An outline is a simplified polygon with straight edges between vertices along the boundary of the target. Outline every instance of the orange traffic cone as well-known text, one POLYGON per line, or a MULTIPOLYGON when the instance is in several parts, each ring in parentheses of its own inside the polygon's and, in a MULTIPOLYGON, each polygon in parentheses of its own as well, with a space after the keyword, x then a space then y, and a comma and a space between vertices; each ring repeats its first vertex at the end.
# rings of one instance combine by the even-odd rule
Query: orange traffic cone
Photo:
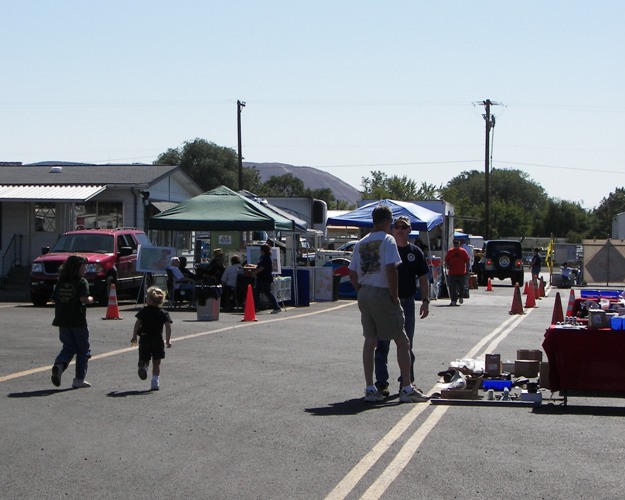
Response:
POLYGON ((520 287, 517 282, 514 288, 514 293, 512 307, 508 314, 525 314, 523 308, 521 297, 520 287))
POLYGON ((546 297, 545 286, 545 282, 543 278, 541 276, 540 281, 538 298, 540 299, 544 297, 546 297))
POLYGON ((102 319, 124 319, 120 317, 118 305, 117 300, 116 289, 115 284, 111 284, 109 292, 108 304, 107 308, 106 317, 102 319))
POLYGON ((491 278, 488 278, 486 291, 493 291, 491 278))
POLYGON ((560 294, 558 291, 556 294, 553 313, 552 316, 551 324, 554 325, 558 323, 562 323, 564 321, 563 312, 560 294))
POLYGON ((528 287, 528 292, 526 298, 525 308, 532 308, 536 307, 536 302, 534 292, 535 290, 533 286, 529 286, 531 287, 528 287))
POLYGON ((569 317, 573 316, 573 309, 575 301, 575 294, 574 290, 570 290, 569 302, 568 303, 567 309, 566 316, 569 317))
POLYGON ((529 282, 527 281, 526 280, 524 286, 524 290, 523 294, 526 295, 527 295, 529 286, 529 282))
POLYGON ((251 284, 248 284, 247 294, 245 304, 244 317, 242 321, 257 321, 255 313, 255 309, 254 298, 251 284))

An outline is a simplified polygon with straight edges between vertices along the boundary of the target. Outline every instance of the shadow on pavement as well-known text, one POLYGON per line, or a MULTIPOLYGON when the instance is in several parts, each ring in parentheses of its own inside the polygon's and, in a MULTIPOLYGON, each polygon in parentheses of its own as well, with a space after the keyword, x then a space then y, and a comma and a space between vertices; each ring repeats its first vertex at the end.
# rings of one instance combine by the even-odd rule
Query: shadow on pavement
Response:
POLYGON ((8 394, 7 397, 14 398, 18 398, 39 397, 48 396, 56 394, 74 390, 75 389, 71 388, 59 389, 48 389, 33 391, 26 392, 12 393, 8 394))
POLYGON ((305 411, 314 415, 319 416, 355 415, 365 411, 378 409, 393 405, 399 405, 400 401, 393 401, 394 399, 398 399, 398 395, 394 395, 378 403, 374 403, 365 401, 364 398, 352 399, 337 403, 332 403, 328 406, 315 408, 306 408, 305 411))
POLYGON ((554 415, 563 415, 567 414, 576 415, 602 416, 619 417, 625 417, 625 407, 603 406, 571 405, 569 403, 567 406, 561 405, 545 405, 539 406, 533 409, 533 413, 537 414, 554 415))
POLYGON ((139 390, 127 391, 112 391, 108 393, 107 392, 107 397, 119 397, 136 396, 150 394, 154 392, 148 389, 149 390, 145 390, 137 391, 139 390))

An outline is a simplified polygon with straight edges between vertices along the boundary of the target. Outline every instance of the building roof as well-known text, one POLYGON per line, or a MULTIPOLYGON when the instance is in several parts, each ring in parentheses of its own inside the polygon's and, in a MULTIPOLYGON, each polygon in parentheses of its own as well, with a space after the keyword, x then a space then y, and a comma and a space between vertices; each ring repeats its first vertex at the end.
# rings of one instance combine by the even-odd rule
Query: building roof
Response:
MULTIPOLYGON (((147 189, 165 178, 172 177, 193 196, 203 192, 198 184, 178 166, 151 165, 143 164, 115 165, 71 164, 45 162, 47 163, 30 165, 0 164, 0 187, 7 189, 19 187, 48 186, 63 186, 77 188, 83 187, 100 186, 110 189, 122 189, 132 188, 147 189)), ((2 199, 16 201, 21 198, 4 195, 2 199)), ((29 199, 39 199, 37 194, 29 199)), ((62 201, 62 197, 57 200, 62 201)))
POLYGON ((0 184, 7 185, 58 185, 62 184, 85 185, 104 184, 109 186, 116 185, 150 185, 169 175, 182 170, 177 166, 170 166, 135 164, 131 165, 72 165, 63 164, 57 165, 48 164, 40 165, 0 166, 0 184))
POLYGON ((40 201, 85 202, 92 198, 106 189, 106 185, 94 185, 90 186, 78 185, 0 185, 0 201, 22 201, 33 202, 40 201))

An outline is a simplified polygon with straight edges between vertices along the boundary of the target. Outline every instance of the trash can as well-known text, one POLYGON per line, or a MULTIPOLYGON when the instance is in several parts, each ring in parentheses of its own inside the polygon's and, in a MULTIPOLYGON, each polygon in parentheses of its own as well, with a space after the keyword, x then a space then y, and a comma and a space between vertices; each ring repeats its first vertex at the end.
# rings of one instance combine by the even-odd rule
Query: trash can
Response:
POLYGON ((217 321, 219 318, 220 305, 222 292, 222 285, 196 285, 195 290, 195 297, 197 316, 198 321, 217 321))

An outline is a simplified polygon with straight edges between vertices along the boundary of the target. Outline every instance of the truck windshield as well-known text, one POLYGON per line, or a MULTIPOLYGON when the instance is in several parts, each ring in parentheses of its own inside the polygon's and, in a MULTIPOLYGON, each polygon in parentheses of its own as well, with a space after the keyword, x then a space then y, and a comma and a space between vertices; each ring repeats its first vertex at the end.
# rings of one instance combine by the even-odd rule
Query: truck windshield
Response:
POLYGON ((113 253, 114 249, 114 239, 112 235, 102 234, 66 234, 59 239, 50 252, 70 252, 77 253, 81 252, 90 253, 113 253))

